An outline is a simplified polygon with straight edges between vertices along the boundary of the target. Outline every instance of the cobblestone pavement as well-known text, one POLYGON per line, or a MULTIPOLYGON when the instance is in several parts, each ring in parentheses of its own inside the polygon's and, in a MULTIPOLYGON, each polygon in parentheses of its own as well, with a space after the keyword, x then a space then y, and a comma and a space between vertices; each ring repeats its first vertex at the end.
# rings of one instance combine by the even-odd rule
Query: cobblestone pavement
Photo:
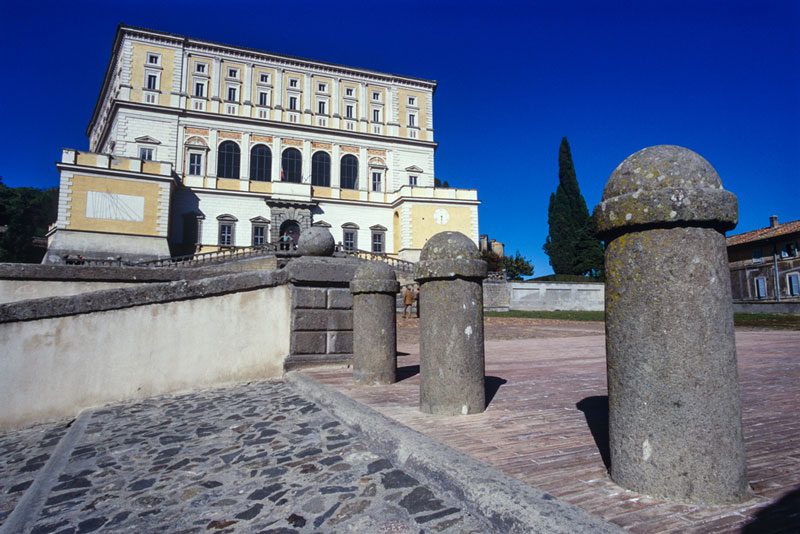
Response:
MULTIPOLYGON (((457 532, 485 532, 490 530, 481 518, 473 517, 424 482, 370 451, 367 444, 322 408, 299 397, 290 386, 272 381, 176 396, 166 396, 95 410, 44 504, 31 532, 196 532, 457 532)), ((0 438, 4 461, 0 481, 3 490, 1 510, 10 511, 22 490, 20 484, 28 483, 64 430, 64 423, 7 433, 0 438)))
POLYGON ((66 430, 65 424, 38 425, 12 432, 0 434, 0 457, 2 461, 0 465, 0 524, 2 524, 33 481, 37 473, 43 466, 66 430))
MULTIPOLYGON (((800 421, 795 412, 800 401, 800 331, 737 331, 737 347, 749 478, 755 498, 740 505, 705 507, 672 503, 625 490, 610 481, 604 464, 607 459, 607 395, 605 375, 604 336, 562 337, 544 338, 538 329, 527 340, 513 339, 486 341, 487 391, 491 400, 486 413, 464 417, 441 417, 419 413, 419 346, 407 342, 399 345, 399 383, 389 386, 357 387, 352 383, 350 370, 317 370, 308 374, 389 417, 561 499, 634 532, 732 532, 744 528, 745 532, 800 532, 800 421)), ((399 338, 406 339, 402 330, 408 327, 400 324, 399 338)), ((503 327, 495 328, 495 335, 502 335, 503 327)))

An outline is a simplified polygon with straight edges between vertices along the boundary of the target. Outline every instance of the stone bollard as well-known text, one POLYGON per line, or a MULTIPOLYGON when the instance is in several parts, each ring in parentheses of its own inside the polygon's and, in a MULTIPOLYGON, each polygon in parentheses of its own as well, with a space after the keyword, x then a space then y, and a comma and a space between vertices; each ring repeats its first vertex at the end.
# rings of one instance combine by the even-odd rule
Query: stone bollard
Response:
POLYGON ((353 375, 356 383, 368 385, 394 383, 396 378, 396 295, 400 289, 394 270, 388 265, 382 262, 373 261, 360 266, 356 271, 349 288, 353 296, 353 375))
POLYGON ((690 150, 674 146, 655 146, 639 151, 622 162, 612 174, 594 214, 599 236, 605 241, 606 290, 605 295, 611 478, 623 487, 657 497, 702 504, 739 502, 748 496, 734 337, 731 287, 724 232, 735 227, 737 220, 737 197, 722 188, 720 178, 708 162, 690 150))
POLYGON ((477 247, 467 236, 457 232, 443 232, 433 236, 422 249, 415 277, 420 284, 419 300, 421 304, 420 329, 420 350, 421 368, 420 411, 431 414, 449 415, 481 413, 485 410, 483 304, 482 280, 487 276, 487 265, 480 257, 477 247))

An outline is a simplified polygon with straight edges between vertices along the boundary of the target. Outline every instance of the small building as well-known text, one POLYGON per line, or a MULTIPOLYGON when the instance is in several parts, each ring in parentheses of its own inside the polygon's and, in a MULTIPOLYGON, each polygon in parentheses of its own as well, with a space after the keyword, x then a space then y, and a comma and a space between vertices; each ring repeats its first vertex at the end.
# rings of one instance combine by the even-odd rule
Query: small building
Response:
POLYGON ((501 258, 504 257, 504 244, 494 239, 489 238, 488 234, 481 234, 479 241, 479 250, 482 252, 490 252, 496 255, 501 258))
POLYGON ((779 224, 777 216, 771 216, 769 226, 759 229, 727 237, 727 248, 731 274, 733 301, 758 301, 762 300, 785 301, 800 301, 800 220, 779 224))

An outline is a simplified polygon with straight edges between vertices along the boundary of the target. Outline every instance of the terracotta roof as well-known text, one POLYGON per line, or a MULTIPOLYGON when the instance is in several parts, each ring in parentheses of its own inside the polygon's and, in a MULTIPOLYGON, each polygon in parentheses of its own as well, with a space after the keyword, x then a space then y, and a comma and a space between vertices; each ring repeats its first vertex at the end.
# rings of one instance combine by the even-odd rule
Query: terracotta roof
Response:
POLYGON ((760 241, 769 239, 794 233, 800 233, 800 220, 795 220, 772 227, 768 227, 751 231, 736 235, 731 236, 727 238, 727 246, 733 246, 751 242, 760 241))

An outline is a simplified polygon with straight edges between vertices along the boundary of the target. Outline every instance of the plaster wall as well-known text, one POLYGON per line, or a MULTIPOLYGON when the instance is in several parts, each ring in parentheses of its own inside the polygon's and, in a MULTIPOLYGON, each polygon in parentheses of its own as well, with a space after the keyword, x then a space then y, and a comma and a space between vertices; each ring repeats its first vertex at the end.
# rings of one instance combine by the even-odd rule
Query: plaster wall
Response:
POLYGON ((511 293, 510 308, 514 310, 532 310, 553 311, 558 310, 581 311, 604 311, 604 284, 584 283, 520 282, 508 283, 511 293))
POLYGON ((86 292, 125 287, 135 285, 137 282, 106 282, 84 281, 58 281, 22 279, 16 280, 0 279, 0 304, 24 300, 60 296, 71 296, 86 292))
POLYGON ((41 421, 72 417, 87 407, 239 381, 277 378, 282 375, 284 359, 289 354, 290 330, 290 288, 286 285, 209 297, 35 320, 0 323, 0 394, 4 408, 0 414, 0 429, 41 421))

